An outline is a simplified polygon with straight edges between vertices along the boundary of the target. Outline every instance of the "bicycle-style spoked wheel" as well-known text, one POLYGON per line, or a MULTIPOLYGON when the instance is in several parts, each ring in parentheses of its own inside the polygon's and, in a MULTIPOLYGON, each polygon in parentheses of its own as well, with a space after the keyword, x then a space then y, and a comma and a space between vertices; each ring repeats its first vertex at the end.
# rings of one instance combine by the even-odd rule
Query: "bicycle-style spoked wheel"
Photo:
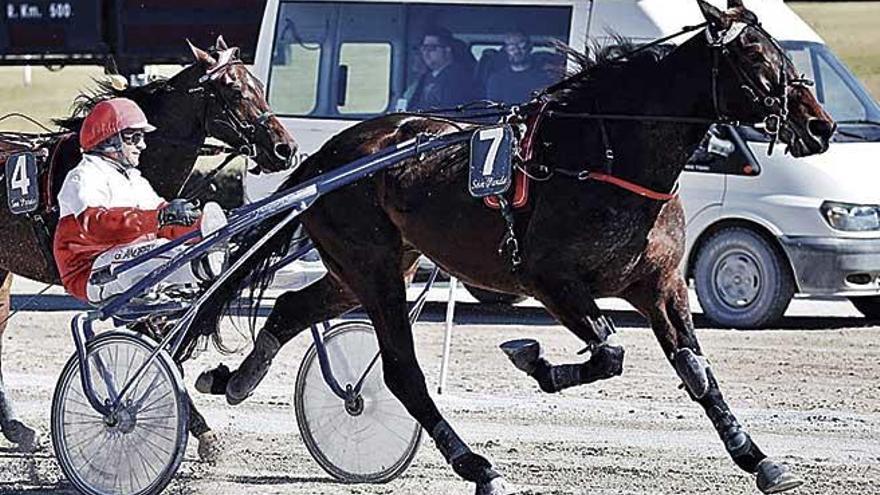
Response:
MULTIPOLYGON (((307 352, 298 372, 295 391, 295 408, 299 429, 308 450, 324 470, 337 479, 344 482, 383 483, 394 479, 406 470, 418 449, 422 431, 420 426, 386 387, 383 378, 381 359, 376 363, 365 377, 360 397, 347 403, 335 395, 325 381, 321 371, 316 348, 314 344, 307 352)), ((345 322, 333 328, 323 337, 333 375, 343 389, 357 384, 378 352, 376 337, 372 325, 362 322, 345 322)))
MULTIPOLYGON (((182 461, 186 446, 189 409, 185 390, 178 370, 167 353, 161 351, 148 365, 126 395, 121 407, 112 417, 106 417, 92 408, 83 390, 78 356, 74 355, 67 363, 57 384, 53 400, 51 423, 53 446, 59 463, 66 476, 79 491, 90 495, 119 494, 134 495, 158 493, 168 484, 182 461)), ((116 395, 149 357, 156 345, 146 337, 126 332, 109 332, 94 339, 88 346, 87 356, 93 389, 102 402, 116 395)))

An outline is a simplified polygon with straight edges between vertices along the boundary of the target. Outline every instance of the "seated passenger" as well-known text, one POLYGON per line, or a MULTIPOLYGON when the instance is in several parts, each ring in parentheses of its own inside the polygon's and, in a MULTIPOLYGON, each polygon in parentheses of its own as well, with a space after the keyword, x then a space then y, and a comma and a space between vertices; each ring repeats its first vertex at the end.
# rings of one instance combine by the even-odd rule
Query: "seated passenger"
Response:
MULTIPOLYGON (((80 163, 67 174, 59 194, 60 218, 54 239, 54 253, 63 284, 69 293, 82 300, 99 303, 132 287, 147 274, 157 269, 185 247, 179 247, 159 257, 151 259, 115 277, 111 274, 117 266, 167 242, 201 227, 203 235, 226 225, 225 215, 216 203, 206 203, 203 216, 188 200, 178 199, 167 202, 158 195, 137 169, 141 153, 146 147, 143 135, 154 130, 137 104, 125 98, 115 98, 97 104, 84 120, 80 134, 83 157, 80 163)), ((181 268, 163 280, 165 284, 194 284, 212 279, 222 269, 223 253, 214 253, 181 268)))
POLYGON ((416 111, 420 110, 447 109, 479 99, 479 89, 472 76, 473 69, 462 60, 456 60, 453 47, 458 42, 446 28, 435 27, 426 31, 419 49, 423 61, 428 70, 420 76, 406 106, 407 110, 416 111))
POLYGON ((508 61, 504 67, 490 75, 487 81, 487 98, 493 101, 506 103, 511 105, 521 103, 530 99, 533 92, 544 88, 554 82, 551 74, 536 64, 531 54, 533 48, 528 35, 520 31, 505 34, 504 45, 504 52, 508 61))

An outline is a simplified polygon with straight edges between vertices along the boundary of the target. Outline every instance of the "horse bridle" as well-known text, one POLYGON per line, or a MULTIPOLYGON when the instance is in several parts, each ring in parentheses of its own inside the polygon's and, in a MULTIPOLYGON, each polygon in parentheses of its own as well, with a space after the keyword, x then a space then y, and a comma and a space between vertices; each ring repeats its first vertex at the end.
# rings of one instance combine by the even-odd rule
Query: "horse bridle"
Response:
MULTIPOLYGON (((268 135, 270 131, 268 123, 275 114, 270 110, 263 111, 257 118, 256 124, 252 124, 240 116, 226 97, 210 84, 232 65, 245 65, 242 61, 235 60, 214 68, 199 78, 195 87, 189 89, 188 93, 200 93, 205 98, 210 98, 209 102, 205 104, 205 112, 203 116, 204 128, 208 137, 217 137, 211 130, 211 122, 228 127, 242 143, 237 148, 234 153, 238 155, 253 159, 257 156, 257 134, 261 128, 268 135), (227 120, 215 119, 209 121, 208 108, 210 101, 219 101, 221 113, 225 116, 227 120)), ((264 150, 271 155, 275 150, 264 150)))
POLYGON ((756 19, 746 22, 738 21, 725 31, 713 39, 710 29, 706 27, 706 34, 711 47, 715 50, 713 54, 714 63, 712 77, 713 102, 718 120, 727 120, 719 107, 717 90, 718 64, 719 54, 726 60, 731 70, 739 80, 741 89, 756 103, 767 109, 762 122, 754 126, 770 137, 768 155, 772 153, 781 131, 786 128, 793 133, 790 127, 788 105, 789 94, 792 89, 813 86, 813 81, 803 75, 791 79, 786 70, 794 66, 784 50, 756 19), (731 52, 727 45, 740 37, 750 27, 759 31, 770 41, 781 61, 777 86, 778 93, 772 91, 762 94, 761 87, 756 81, 731 60, 731 52))

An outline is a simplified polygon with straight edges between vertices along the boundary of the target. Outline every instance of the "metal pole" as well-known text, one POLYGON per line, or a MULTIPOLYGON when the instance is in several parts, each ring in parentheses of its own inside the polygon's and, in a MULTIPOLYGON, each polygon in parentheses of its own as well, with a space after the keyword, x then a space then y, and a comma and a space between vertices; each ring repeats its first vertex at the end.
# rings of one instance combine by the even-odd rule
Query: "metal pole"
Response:
POLYGON ((440 377, 438 389, 438 394, 442 394, 446 384, 449 358, 451 350, 451 343, 452 331, 454 323, 455 295, 458 281, 456 277, 450 276, 449 295, 447 305, 446 320, 443 351, 441 366, 440 377))

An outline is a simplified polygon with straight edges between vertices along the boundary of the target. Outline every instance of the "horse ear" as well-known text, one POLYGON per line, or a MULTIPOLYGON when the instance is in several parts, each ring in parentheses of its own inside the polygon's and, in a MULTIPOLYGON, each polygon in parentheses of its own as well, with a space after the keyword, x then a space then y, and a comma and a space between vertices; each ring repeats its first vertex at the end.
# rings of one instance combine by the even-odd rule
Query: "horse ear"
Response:
POLYGON ((219 35, 216 41, 215 45, 218 50, 224 50, 228 49, 228 47, 222 35, 219 35))
POLYGON ((187 44, 188 44, 193 54, 196 61, 201 63, 209 67, 215 65, 216 61, 210 54, 194 45, 187 39, 187 44))
POLYGON ((704 0, 696 0, 706 20, 713 28, 720 29, 724 27, 723 12, 718 8, 704 0))
POLYGON ((741 8, 745 8, 745 7, 742 0, 728 0, 727 4, 727 8, 730 9, 741 8))

